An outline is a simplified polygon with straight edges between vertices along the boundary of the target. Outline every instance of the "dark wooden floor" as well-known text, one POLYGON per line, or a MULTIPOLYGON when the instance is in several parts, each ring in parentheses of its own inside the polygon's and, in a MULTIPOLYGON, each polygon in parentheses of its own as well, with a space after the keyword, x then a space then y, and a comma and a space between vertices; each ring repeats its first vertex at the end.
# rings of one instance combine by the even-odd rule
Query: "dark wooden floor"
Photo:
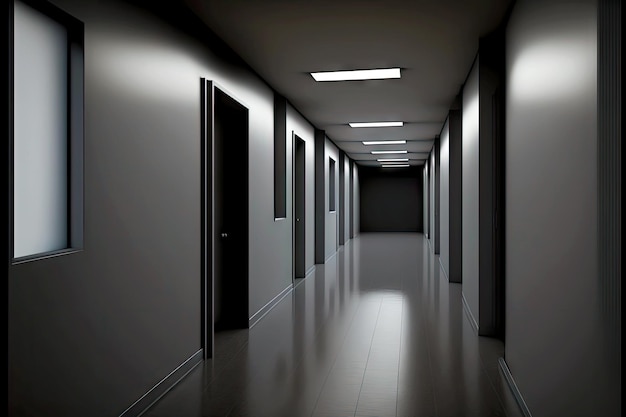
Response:
POLYGON ((321 416, 415 417, 440 416, 478 417, 499 416, 517 417, 521 415, 498 367, 498 358, 503 355, 503 343, 499 340, 477 336, 462 308, 461 284, 449 284, 440 269, 438 256, 434 256, 427 240, 420 234, 363 234, 348 243, 326 264, 320 265, 252 329, 226 332, 217 335, 215 357, 199 366, 142 416, 149 417, 226 416, 276 417, 321 416))

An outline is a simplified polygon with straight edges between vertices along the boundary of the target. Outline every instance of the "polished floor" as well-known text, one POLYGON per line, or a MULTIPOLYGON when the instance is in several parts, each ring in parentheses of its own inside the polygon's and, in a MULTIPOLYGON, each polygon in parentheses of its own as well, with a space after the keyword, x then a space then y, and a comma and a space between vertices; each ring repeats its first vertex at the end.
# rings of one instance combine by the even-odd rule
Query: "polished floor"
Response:
POLYGON ((296 285, 295 289, 251 329, 217 334, 215 357, 199 366, 142 416, 149 417, 221 416, 283 417, 360 417, 453 417, 522 416, 498 367, 498 358, 503 356, 503 343, 496 339, 477 336, 462 307, 461 285, 448 283, 428 242, 422 234, 397 233, 393 234, 363 234, 345 244, 325 265, 317 265, 314 271, 296 285))

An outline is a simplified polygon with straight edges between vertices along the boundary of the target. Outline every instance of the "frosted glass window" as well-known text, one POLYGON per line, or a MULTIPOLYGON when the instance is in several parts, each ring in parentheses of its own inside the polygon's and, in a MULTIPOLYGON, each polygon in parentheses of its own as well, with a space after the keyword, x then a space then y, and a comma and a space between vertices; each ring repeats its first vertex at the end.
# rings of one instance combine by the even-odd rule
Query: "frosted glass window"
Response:
POLYGON ((70 153, 70 123, 82 127, 82 104, 79 124, 68 115, 71 96, 75 94, 75 88, 68 86, 71 69, 75 67, 75 62, 70 59, 70 40, 67 27, 43 13, 21 2, 14 2, 13 59, 13 212, 13 257, 18 258, 61 250, 70 247, 70 210, 72 203, 69 184, 71 166, 70 153))

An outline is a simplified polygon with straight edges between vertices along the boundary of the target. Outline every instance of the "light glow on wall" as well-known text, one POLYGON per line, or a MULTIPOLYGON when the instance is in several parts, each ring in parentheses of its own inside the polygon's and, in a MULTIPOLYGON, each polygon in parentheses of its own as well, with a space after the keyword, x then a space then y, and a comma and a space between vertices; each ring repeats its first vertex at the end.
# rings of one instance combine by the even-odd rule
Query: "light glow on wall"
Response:
POLYGON ((530 101, 547 99, 578 96, 581 89, 589 85, 588 81, 596 77, 596 60, 589 60, 589 49, 595 49, 595 45, 589 44, 589 40, 573 29, 570 33, 566 33, 561 36, 539 41, 523 50, 512 60, 510 88, 514 97, 530 101))

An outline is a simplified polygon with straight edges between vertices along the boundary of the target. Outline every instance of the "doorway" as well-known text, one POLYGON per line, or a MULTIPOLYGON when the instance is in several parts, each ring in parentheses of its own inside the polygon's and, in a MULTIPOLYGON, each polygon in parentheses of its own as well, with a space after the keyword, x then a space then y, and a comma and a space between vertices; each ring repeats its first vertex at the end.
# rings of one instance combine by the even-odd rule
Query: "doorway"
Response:
POLYGON ((202 253, 203 311, 202 330, 205 358, 213 356, 215 333, 226 330, 249 328, 248 243, 249 239, 248 210, 248 145, 249 117, 247 108, 211 81, 202 80, 202 119, 203 123, 202 170, 202 253))
POLYGON ((304 278, 306 273, 305 254, 306 217, 305 194, 305 163, 306 159, 305 150, 305 141, 293 133, 293 138, 293 229, 293 263, 294 267, 293 276, 293 281, 294 287, 304 278))

